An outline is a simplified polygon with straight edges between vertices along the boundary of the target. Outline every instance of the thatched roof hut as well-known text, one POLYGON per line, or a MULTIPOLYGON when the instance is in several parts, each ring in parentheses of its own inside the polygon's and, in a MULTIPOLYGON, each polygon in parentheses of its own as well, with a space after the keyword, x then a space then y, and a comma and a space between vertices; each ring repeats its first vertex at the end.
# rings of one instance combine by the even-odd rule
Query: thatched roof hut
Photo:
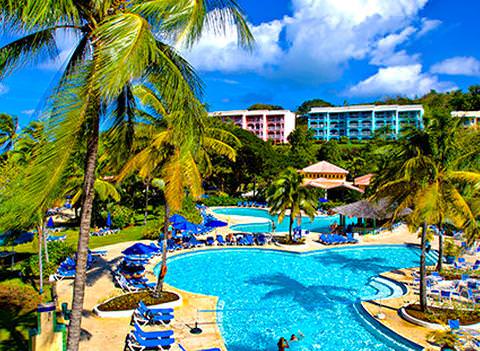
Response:
MULTIPOLYGON (((390 219, 393 215, 393 210, 391 210, 391 202, 387 199, 382 199, 376 202, 372 202, 367 200, 362 200, 349 204, 333 208, 332 211, 336 213, 340 214, 346 217, 352 217, 368 219, 374 219, 378 220, 385 219, 390 219)), ((407 209, 401 212, 401 216, 405 216, 411 213, 411 209, 407 209)))

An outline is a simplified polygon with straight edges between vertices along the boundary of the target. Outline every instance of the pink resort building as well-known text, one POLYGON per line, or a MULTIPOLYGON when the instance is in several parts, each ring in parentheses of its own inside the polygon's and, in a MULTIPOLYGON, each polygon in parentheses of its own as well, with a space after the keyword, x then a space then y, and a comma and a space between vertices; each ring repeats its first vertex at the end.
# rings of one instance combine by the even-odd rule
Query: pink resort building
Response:
POLYGON ((233 111, 222 111, 210 113, 210 116, 220 117, 225 122, 232 122, 243 129, 248 130, 264 141, 271 140, 276 144, 287 143, 287 138, 291 132, 295 129, 296 114, 287 110, 235 110, 233 111))

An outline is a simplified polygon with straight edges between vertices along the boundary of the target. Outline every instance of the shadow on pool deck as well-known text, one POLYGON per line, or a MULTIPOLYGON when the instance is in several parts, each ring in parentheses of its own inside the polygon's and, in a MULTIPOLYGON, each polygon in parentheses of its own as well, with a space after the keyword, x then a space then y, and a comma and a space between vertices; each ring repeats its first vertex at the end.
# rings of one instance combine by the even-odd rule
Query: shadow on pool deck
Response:
POLYGON ((262 285, 275 288, 265 294, 262 299, 268 299, 278 297, 289 297, 301 306, 306 310, 332 308, 339 303, 350 304, 355 301, 355 290, 343 287, 326 285, 313 285, 307 286, 281 272, 269 275, 264 275, 248 279, 246 283, 257 285, 262 285))

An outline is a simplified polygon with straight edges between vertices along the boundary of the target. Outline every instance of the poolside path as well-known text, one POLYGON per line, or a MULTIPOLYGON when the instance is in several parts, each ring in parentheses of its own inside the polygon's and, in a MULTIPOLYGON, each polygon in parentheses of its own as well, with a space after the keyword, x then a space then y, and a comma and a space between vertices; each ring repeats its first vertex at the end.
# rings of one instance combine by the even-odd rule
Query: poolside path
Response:
MULTIPOLYGON (((114 296, 122 295, 122 291, 114 286, 111 271, 112 267, 121 260, 121 252, 135 242, 125 242, 101 248, 107 251, 107 255, 99 259, 92 270, 88 273, 84 307, 84 317, 82 321, 82 328, 85 332, 83 340, 80 345, 80 350, 89 351, 123 350, 125 339, 131 328, 129 318, 100 318, 92 313, 94 306, 114 296)), ((199 314, 197 310, 216 310, 217 297, 194 294, 169 287, 167 289, 180 293, 183 299, 183 305, 175 309, 175 320, 169 328, 173 329, 175 333, 175 339, 179 342, 189 351, 195 351, 202 348, 218 347, 222 350, 226 350, 216 319, 216 314, 212 312, 199 314), (195 336, 189 333, 190 327, 198 320, 204 332, 200 335, 195 336)), ((404 225, 393 231, 374 236, 367 236, 363 238, 362 245, 403 244, 417 244, 418 240, 416 235, 410 233, 404 225)), ((315 241, 319 236, 313 233, 308 236, 304 245, 289 247, 273 245, 267 245, 262 248, 299 252, 307 252, 329 248, 315 241)), ((57 283, 57 291, 60 303, 67 302, 70 306, 74 281, 65 280, 57 283)), ((252 218, 245 217, 229 218, 229 224, 251 222, 252 218)), ((148 276, 154 282, 155 278, 151 270, 148 276)), ((387 314, 387 320, 394 320, 393 314, 387 314)), ((203 249, 221 250, 221 247, 212 247, 203 249)), ((225 234, 228 230, 224 228, 217 233, 225 234)), ((150 267, 158 263, 158 258, 150 267)), ((410 334, 410 330, 404 329, 410 334)), ((219 215, 215 216, 224 219, 219 215)), ((176 351, 176 347, 171 349, 176 351)))

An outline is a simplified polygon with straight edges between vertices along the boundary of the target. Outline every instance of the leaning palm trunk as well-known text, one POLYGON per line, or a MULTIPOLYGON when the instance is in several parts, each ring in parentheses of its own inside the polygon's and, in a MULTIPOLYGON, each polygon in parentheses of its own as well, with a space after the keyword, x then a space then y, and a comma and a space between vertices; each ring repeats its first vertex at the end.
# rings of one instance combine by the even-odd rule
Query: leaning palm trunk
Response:
POLYGON ((427 307, 426 281, 426 242, 427 224, 425 221, 422 226, 421 241, 420 269, 420 306, 422 311, 426 311, 427 307))
POLYGON ((162 276, 162 272, 166 272, 167 262, 167 238, 169 225, 170 209, 167 203, 165 206, 165 213, 163 233, 162 250, 162 255, 161 268, 157 278, 157 284, 155 290, 155 297, 159 297, 163 290, 164 276, 162 276))
MULTIPOLYGON (((43 235, 44 246, 45 258, 46 262, 49 263, 48 245, 47 235, 43 235)), ((43 223, 45 223, 44 221, 43 223)))
POLYGON ((95 171, 98 151, 99 129, 99 115, 92 116, 91 134, 88 139, 84 181, 83 188, 83 196, 80 226, 80 230, 77 251, 76 273, 75 277, 73 294, 71 320, 70 319, 67 347, 68 351, 77 351, 79 346, 81 327, 81 319, 82 315, 85 289, 88 249, 94 194, 95 171))
POLYGON ((439 272, 442 271, 443 259, 443 229, 441 224, 438 225, 439 231, 439 245, 438 258, 436 270, 439 272))
POLYGON ((37 226, 38 237, 38 241, 39 261, 39 274, 40 272, 39 281, 40 286, 39 288, 40 294, 43 294, 43 262, 42 255, 43 235, 43 229, 41 225, 37 226))
POLYGON ((150 182, 147 178, 145 192, 145 202, 144 219, 144 224, 146 227, 147 223, 148 212, 149 196, 149 190, 150 182))

